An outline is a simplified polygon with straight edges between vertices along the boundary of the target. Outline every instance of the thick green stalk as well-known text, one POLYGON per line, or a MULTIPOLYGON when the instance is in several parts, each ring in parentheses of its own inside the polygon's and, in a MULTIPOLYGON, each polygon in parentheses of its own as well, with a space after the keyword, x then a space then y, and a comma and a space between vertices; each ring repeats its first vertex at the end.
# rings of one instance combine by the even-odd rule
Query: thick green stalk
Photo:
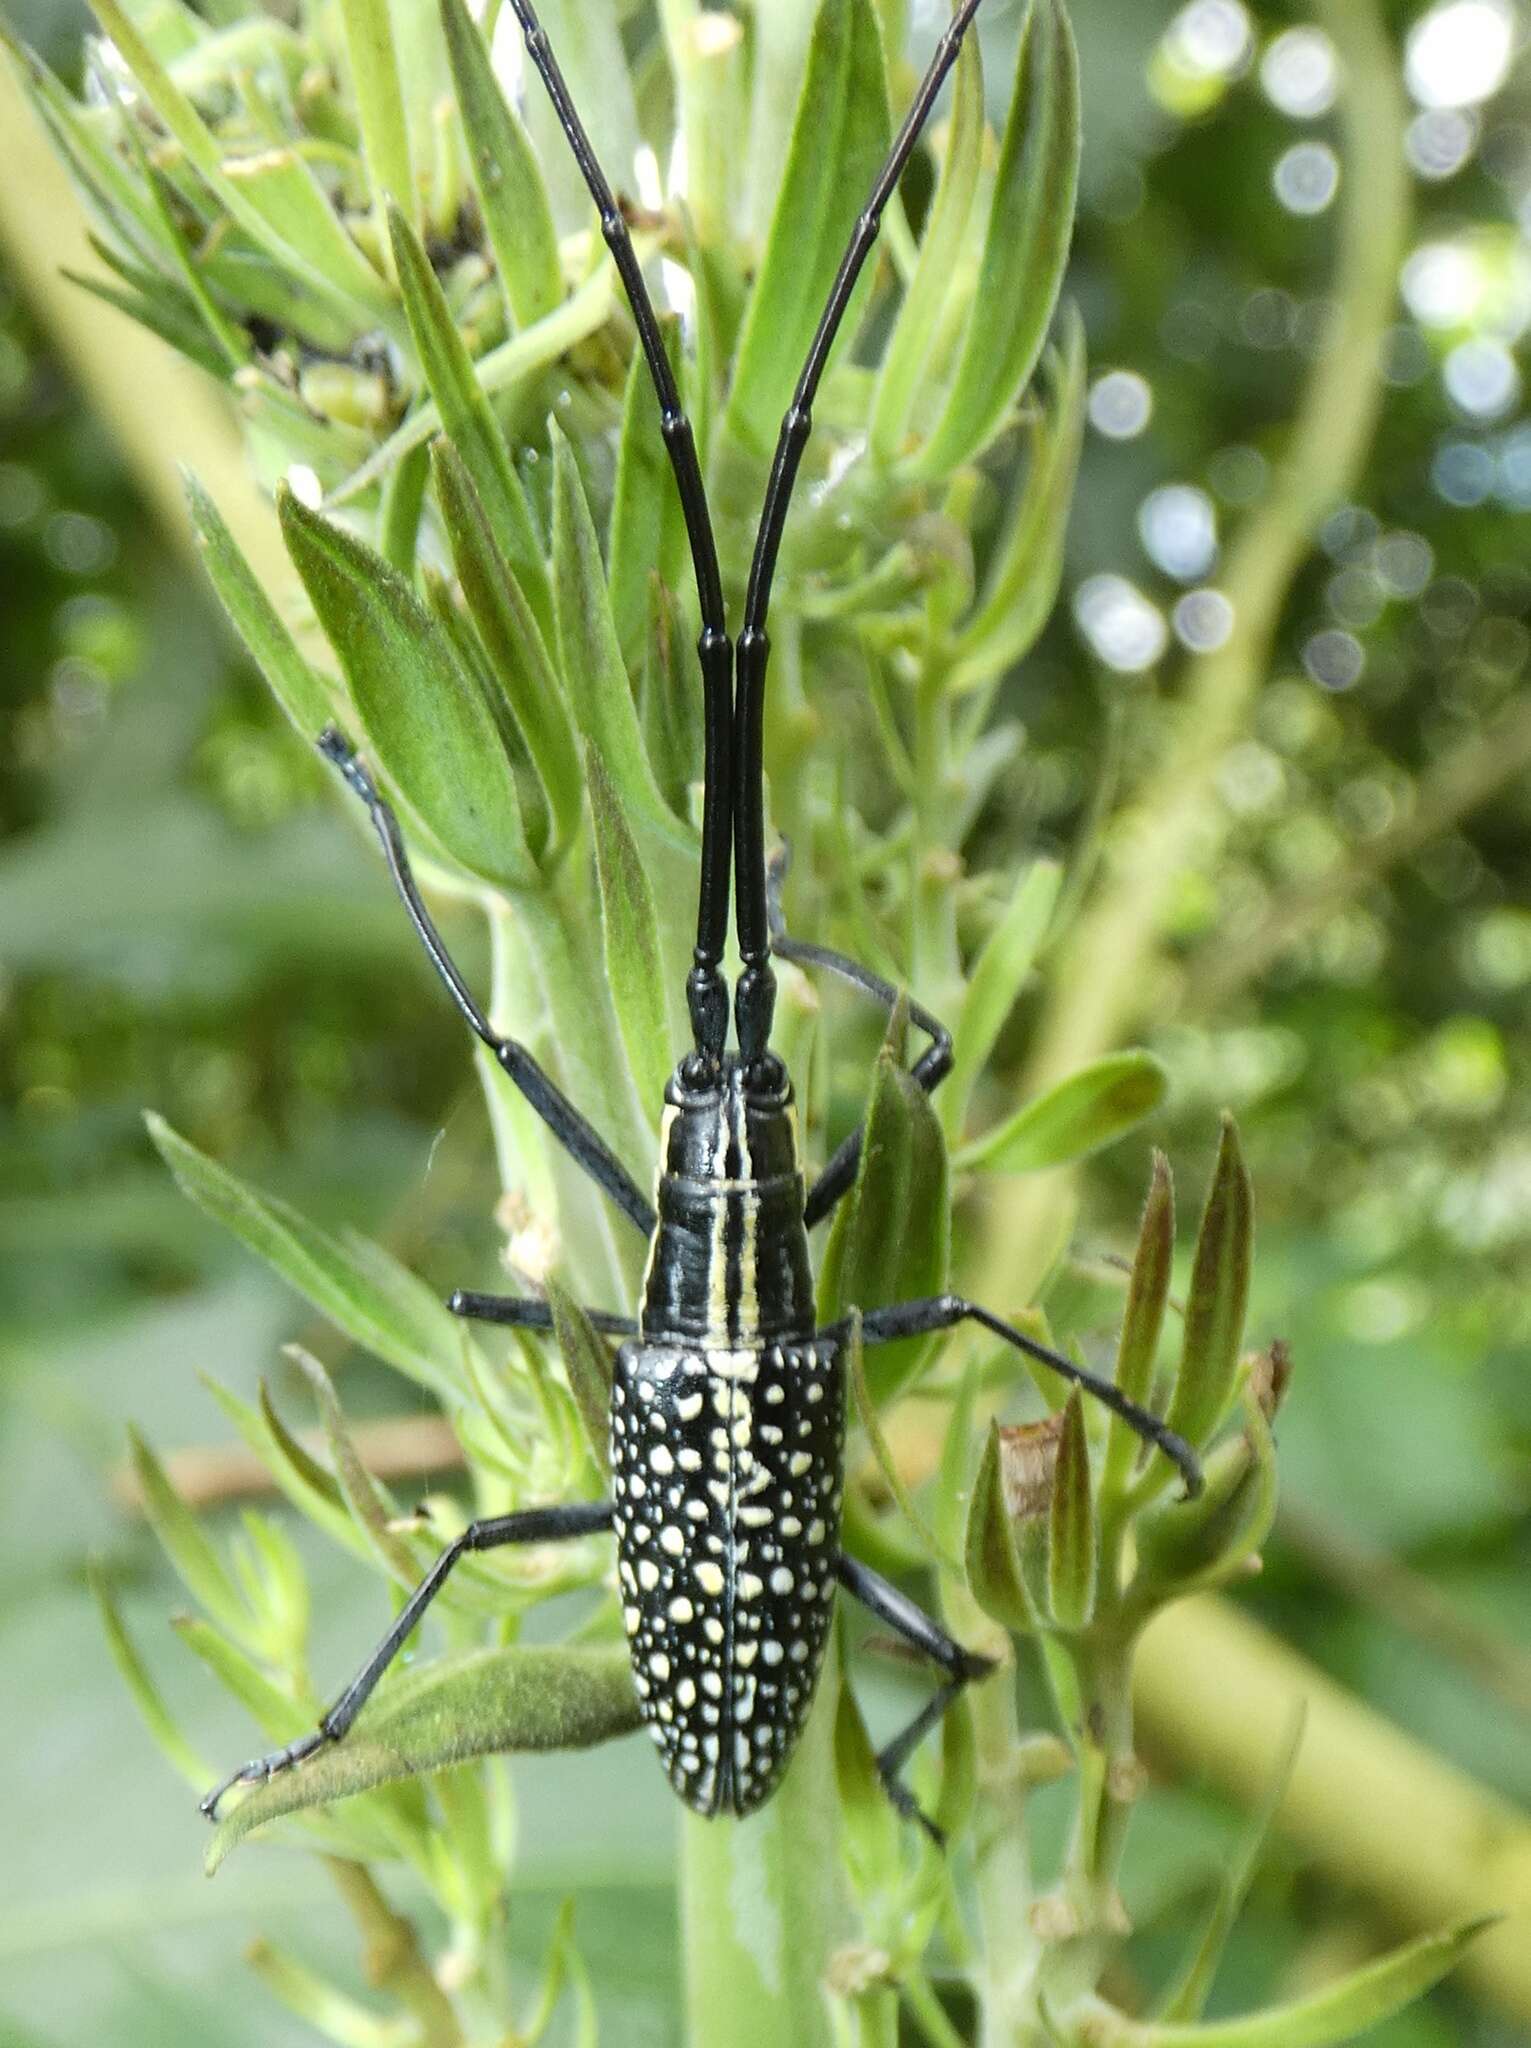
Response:
POLYGON ((783 1783, 765 1809, 745 1821, 706 1820, 684 1811, 681 1823, 681 1901, 686 1974, 687 2037, 692 2048, 833 2048, 835 2037, 827 1983, 834 1954, 848 1940, 854 1923, 842 1868, 833 1739, 839 1679, 838 1656, 832 1643, 808 1725, 783 1783))
POLYGON ((981 1935, 980 1993, 982 2004, 981 2048, 1015 2048, 1027 2039, 1034 2020, 1037 1976, 1042 1950, 1031 1920, 1034 1893, 1025 1808, 1026 1784, 1018 1758, 1019 1731, 1012 1672, 1006 1672, 978 1688, 973 1697, 979 1795, 974 1829, 975 1877, 981 1935))

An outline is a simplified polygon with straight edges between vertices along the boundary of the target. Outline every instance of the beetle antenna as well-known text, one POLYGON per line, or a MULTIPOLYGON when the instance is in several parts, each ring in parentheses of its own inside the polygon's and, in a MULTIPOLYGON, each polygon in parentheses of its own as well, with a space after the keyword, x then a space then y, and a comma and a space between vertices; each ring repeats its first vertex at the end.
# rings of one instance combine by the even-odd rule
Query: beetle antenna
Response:
POLYGON ((705 787, 696 949, 687 991, 697 1054, 714 1064, 723 1052, 728 1022, 728 996, 721 966, 727 935, 732 847, 733 651, 728 632, 716 544, 692 426, 684 408, 657 318, 623 214, 585 128, 531 0, 510 0, 531 62, 542 79, 575 160, 598 211, 602 233, 622 283, 660 405, 662 435, 678 487, 694 569, 701 620, 698 648, 704 693, 705 787))
POLYGON ((775 992, 770 953, 764 832, 763 753, 764 689, 770 646, 765 624, 784 527, 811 428, 813 401, 866 259, 877 239, 882 218, 981 0, 962 0, 945 32, 862 211, 832 287, 778 438, 755 547, 738 647, 734 734, 734 811, 737 930, 743 966, 734 1001, 740 1052, 746 1060, 761 1057, 769 1041, 775 992))

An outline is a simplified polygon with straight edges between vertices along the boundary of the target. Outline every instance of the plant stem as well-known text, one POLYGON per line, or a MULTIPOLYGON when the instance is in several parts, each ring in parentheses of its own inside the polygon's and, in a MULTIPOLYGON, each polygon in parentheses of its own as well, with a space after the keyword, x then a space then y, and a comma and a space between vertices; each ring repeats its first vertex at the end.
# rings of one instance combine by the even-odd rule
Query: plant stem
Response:
POLYGON ((1429 1930, 1481 1911, 1505 1915, 1464 1957, 1463 1973, 1513 2017, 1531 2022, 1531 1947, 1523 1933, 1531 1906, 1531 1817, 1454 1767, 1359 1701, 1285 1644, 1220 1600, 1204 1597, 1165 1608, 1139 1639, 1133 1687, 1140 1723, 1150 1746, 1192 1777, 1214 1783, 1251 1809, 1258 1803, 1274 1758, 1288 1737, 1294 1700, 1307 1704, 1305 1738, 1276 1824, 1307 1850, 1319 1871, 1372 1899, 1406 1927, 1429 1930), (1215 1675, 1216 1713, 1209 1711, 1205 1684, 1188 1683, 1188 1674, 1215 1675))
POLYGON ((1033 2018, 1037 1973, 1042 1951, 1030 1918, 1034 1895, 1025 1806, 1026 1787, 1017 1762, 1019 1736, 1013 1673, 1007 1670, 976 1689, 972 1700, 980 1797, 974 1828, 975 1870, 983 1958, 978 1983, 982 2004, 981 2048, 1017 2048, 1033 2018))
POLYGON ((1030 1063, 1029 1087, 1040 1088, 1112 1048, 1146 1005, 1169 902, 1188 864, 1205 860, 1225 828, 1213 791, 1216 766, 1248 721, 1267 668, 1286 597, 1318 526, 1360 475, 1380 404, 1380 354, 1392 314, 1408 219, 1408 192, 1398 60, 1374 0, 1321 0, 1319 11, 1336 43, 1346 74, 1344 197, 1331 320, 1269 496, 1239 532, 1221 583, 1233 609, 1234 627, 1223 649, 1191 662, 1160 760, 1110 834, 1101 883, 1058 957, 1030 1063))
POLYGON ((692 2048, 832 2048, 834 2035, 827 1984, 832 1957, 848 1938, 853 1923, 842 1872, 833 1737, 839 1679, 838 1656, 832 1641, 813 1709, 787 1775, 770 1802, 748 1820, 704 1819, 686 1810, 681 1819, 681 1898, 688 2038, 692 2048))
POLYGON ((395 1912, 364 1866, 337 1856, 324 1859, 366 1942, 364 1972, 369 1982, 393 1994, 419 2021, 421 2048, 460 2048, 462 2036, 452 2005, 434 1976, 420 1948, 414 1926, 395 1912))

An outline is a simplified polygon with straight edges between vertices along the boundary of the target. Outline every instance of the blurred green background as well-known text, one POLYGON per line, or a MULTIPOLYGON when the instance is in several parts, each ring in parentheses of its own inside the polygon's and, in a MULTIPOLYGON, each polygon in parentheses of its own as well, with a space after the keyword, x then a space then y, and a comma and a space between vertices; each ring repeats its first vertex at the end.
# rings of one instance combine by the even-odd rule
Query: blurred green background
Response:
MULTIPOLYGON (((0 2043, 308 2040, 246 1976, 240 1952, 258 1927, 315 1959, 354 1942, 310 1861, 271 1847, 202 1880, 203 1824, 144 1738, 111 1666, 84 1583, 87 1557, 105 1558, 170 1698, 215 1760, 247 1741, 226 1698, 168 1646, 169 1570, 114 1484, 130 1417, 165 1450, 224 1439, 199 1370, 247 1392, 305 1324, 289 1295, 187 1208, 149 1151, 139 1112, 153 1105, 199 1145, 326 1221, 353 1220, 442 1284, 483 1259, 495 1176, 454 1021, 431 988, 367 851, 228 636, 186 555, 154 519, 113 429, 68 372, 0 250, 0 1422, 0 1685, 6 1854, 0 1860, 0 2043)), ((1389 9, 1415 106, 1408 142, 1417 206, 1365 484, 1328 521, 1285 602, 1275 666, 1216 777, 1225 833, 1178 881, 1171 954, 1146 992, 1144 1033, 1174 1079, 1157 1124, 1093 1166, 1081 1241, 1119 1250, 1129 1234, 1151 1137, 1198 1183, 1222 1105, 1239 1113, 1261 1206, 1254 1331, 1291 1341, 1299 1375, 1280 1430, 1287 1506, 1248 1610, 1430 1748, 1522 1806, 1531 1804, 1531 1029, 1530 427, 1521 342, 1531 319, 1531 98, 1517 62, 1531 19, 1504 0, 1389 9)), ((1298 8, 1074 0, 1086 82, 1085 188, 1071 285, 1090 334, 1092 417, 1058 617, 1008 692, 1029 733, 1005 825, 1020 850, 1076 846, 1111 745, 1154 748, 1156 681, 1217 631, 1219 544, 1262 491, 1311 355, 1333 259, 1330 213, 1340 179, 1332 51, 1298 8)), ((617 2040, 671 2040, 675 1999, 667 1793, 644 1758, 629 1746, 516 1770, 525 1846, 511 1939, 535 1955, 563 1890, 578 1890, 580 1941, 617 2040)), ((1234 1943, 1219 2002, 1233 2007, 1311 1982, 1382 1933, 1373 1904, 1278 1845, 1234 1943)), ((1156 1971, 1237 1827, 1236 1810, 1183 1773, 1144 1806, 1127 1877, 1146 1972, 1156 1971)), ((1390 2048, 1504 2048, 1531 2026, 1457 1984, 1375 2035, 1390 2048)), ((309 1559, 339 1674, 376 1623, 372 1582, 316 1549, 309 1559)), ((57 0, 6 0, 12 26, 69 75, 82 18, 57 0)), ((398 1396, 351 1357, 344 1392, 353 1414, 398 1396)))

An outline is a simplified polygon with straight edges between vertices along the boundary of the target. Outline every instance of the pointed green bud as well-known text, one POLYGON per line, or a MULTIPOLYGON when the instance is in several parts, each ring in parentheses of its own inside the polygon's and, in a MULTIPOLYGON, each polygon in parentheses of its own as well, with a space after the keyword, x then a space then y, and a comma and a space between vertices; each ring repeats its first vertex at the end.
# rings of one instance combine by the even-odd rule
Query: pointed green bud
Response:
POLYGON ((974 1598, 986 1614, 1014 1633, 1033 1633, 1037 1625, 1037 1615, 1023 1576, 1005 1482, 1005 1430, 992 1423, 972 1492, 966 1531, 965 1552, 968 1583, 974 1598))
MULTIPOLYGON (((1169 1291, 1174 1248, 1174 1187, 1167 1159, 1156 1151, 1134 1260, 1118 1348, 1115 1378, 1119 1389, 1141 1406, 1148 1404, 1169 1291)), ((1104 1483, 1108 1492, 1121 1489, 1142 1448, 1140 1439, 1120 1417, 1111 1417, 1104 1483)))
POLYGON ((1253 1193, 1232 1116, 1225 1116, 1218 1156, 1198 1236, 1186 1309, 1183 1353, 1168 1417, 1169 1426, 1196 1447, 1203 1446, 1224 1416, 1236 1382, 1249 1290, 1253 1240, 1253 1193))
POLYGON ((1050 1613, 1059 1628, 1078 1629, 1088 1622, 1094 1609, 1096 1562, 1096 1530, 1087 1439, 1081 1393, 1075 1388, 1062 1413, 1050 1507, 1048 1575, 1050 1613))

